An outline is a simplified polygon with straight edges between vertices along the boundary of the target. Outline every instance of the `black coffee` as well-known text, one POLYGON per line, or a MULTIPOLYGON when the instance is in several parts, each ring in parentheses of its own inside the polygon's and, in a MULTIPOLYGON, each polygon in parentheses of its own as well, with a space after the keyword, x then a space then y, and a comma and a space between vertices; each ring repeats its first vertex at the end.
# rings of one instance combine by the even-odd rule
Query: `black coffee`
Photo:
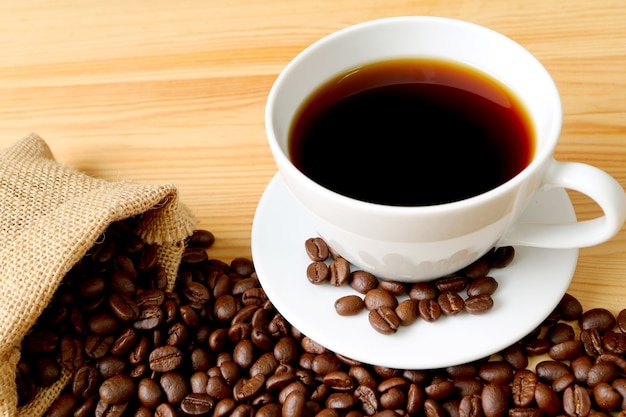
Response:
POLYGON ((475 196, 498 186, 515 176, 529 164, 534 152, 534 132, 526 111, 517 98, 502 84, 489 76, 469 67, 445 61, 425 59, 399 59, 373 63, 339 75, 318 88, 298 111, 291 129, 289 141, 290 158, 298 168, 313 180, 339 193, 359 200, 397 206, 420 206, 447 203, 475 196))

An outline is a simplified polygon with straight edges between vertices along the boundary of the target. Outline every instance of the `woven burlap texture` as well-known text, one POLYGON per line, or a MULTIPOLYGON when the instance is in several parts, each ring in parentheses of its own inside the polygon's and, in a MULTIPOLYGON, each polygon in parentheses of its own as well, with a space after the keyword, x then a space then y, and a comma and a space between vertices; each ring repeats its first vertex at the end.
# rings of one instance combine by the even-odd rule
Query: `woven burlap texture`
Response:
POLYGON ((30 134, 10 147, 0 152, 0 417, 24 416, 33 417, 42 416, 67 383, 71 375, 66 371, 60 380, 51 387, 41 390, 34 401, 18 409, 15 378, 21 340, 44 310, 64 276, 97 240, 111 222, 142 214, 139 233, 148 243, 159 245, 158 260, 168 273, 170 284, 174 282, 184 247, 184 239, 193 232, 194 221, 190 211, 181 203, 174 184, 148 185, 125 181, 108 181, 92 177, 56 161, 47 143, 36 134, 30 134))

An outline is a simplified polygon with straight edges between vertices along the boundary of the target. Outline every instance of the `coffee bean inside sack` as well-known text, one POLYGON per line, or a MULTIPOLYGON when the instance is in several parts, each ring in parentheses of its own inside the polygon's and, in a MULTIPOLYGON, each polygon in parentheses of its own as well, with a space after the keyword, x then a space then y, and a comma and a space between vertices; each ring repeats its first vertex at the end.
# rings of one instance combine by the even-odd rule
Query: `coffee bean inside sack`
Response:
MULTIPOLYGON (((567 415, 571 417, 608 416, 626 408, 626 309, 615 316, 601 307, 584 311, 578 300, 567 293, 552 314, 536 330, 518 342, 488 358, 441 369, 423 370, 395 369, 362 363, 330 351, 289 325, 268 299, 260 286, 251 259, 237 258, 228 263, 209 258, 206 249, 214 242, 209 232, 199 231, 190 238, 174 289, 169 290, 150 248, 132 233, 133 221, 113 225, 97 244, 65 279, 47 310, 25 340, 18 378, 22 404, 28 401, 40 386, 53 382, 61 367, 72 371, 72 379, 45 415, 55 417, 80 416, 213 416, 217 417, 340 416, 515 417, 567 415)), ((383 313, 391 299, 383 298, 379 307, 383 313)), ((415 310, 400 302, 395 309, 415 310)), ((397 314, 410 322, 415 316, 397 314)), ((394 285, 384 290, 394 294, 394 285)))
POLYGON ((364 310, 368 311, 368 319, 373 329, 382 334, 389 335, 395 334, 400 327, 414 324, 419 318, 427 322, 437 321, 442 315, 453 316, 463 312, 471 314, 484 314, 493 307, 494 301, 492 297, 498 286, 497 280, 487 274, 493 269, 504 268, 511 263, 515 255, 515 249, 510 246, 494 248, 474 263, 452 275, 414 284, 390 280, 380 279, 366 271, 358 269, 351 271, 347 261, 332 250, 321 237, 312 237, 305 241, 305 251, 312 262, 306 268, 307 279, 313 284, 323 284, 337 286, 349 285, 357 294, 342 297, 336 300, 334 307, 338 314, 342 316, 356 315, 364 310))

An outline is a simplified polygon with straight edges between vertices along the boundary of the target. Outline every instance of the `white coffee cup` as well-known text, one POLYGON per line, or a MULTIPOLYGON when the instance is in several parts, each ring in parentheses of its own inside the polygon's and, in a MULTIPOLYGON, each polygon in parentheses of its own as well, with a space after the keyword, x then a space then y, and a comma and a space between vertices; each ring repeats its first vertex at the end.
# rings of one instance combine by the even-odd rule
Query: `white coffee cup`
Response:
POLYGON ((612 238, 621 228, 626 217, 626 196, 620 184, 605 172, 588 164, 555 161, 553 154, 561 131, 562 111, 559 93, 549 73, 533 55, 508 37, 476 24, 441 17, 407 16, 387 18, 366 22, 340 30, 312 44, 293 59, 278 76, 268 96, 265 118, 267 136, 272 153, 282 178, 293 196, 304 208, 320 236, 338 253, 356 266, 383 278, 411 282, 423 281, 453 273, 475 261, 493 247, 505 245, 551 248, 579 248, 599 244, 612 238), (474 67, 507 85, 528 110, 536 135, 536 147, 533 159, 525 169, 505 183, 480 195, 451 203, 413 207, 388 206, 361 201, 335 193, 313 181, 296 168, 289 159, 288 138, 291 124, 300 106, 309 95, 329 79, 352 68, 383 59, 417 57, 450 60, 474 67), (605 214, 595 219, 565 224, 522 224, 517 221, 536 191, 549 187, 560 187, 578 191, 588 196, 598 204, 605 214))

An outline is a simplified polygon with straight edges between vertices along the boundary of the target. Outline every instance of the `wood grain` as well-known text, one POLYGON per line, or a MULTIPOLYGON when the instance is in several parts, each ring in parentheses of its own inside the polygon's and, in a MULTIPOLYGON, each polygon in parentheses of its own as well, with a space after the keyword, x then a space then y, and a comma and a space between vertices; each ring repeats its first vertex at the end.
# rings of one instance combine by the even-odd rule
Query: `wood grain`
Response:
MULTIPOLYGON (((623 0, 569 1, 522 0, 390 1, 380 0, 256 0, 228 1, 184 0, 110 0, 105 3, 77 0, 26 0, 0 3, 0 146, 7 146, 33 130, 45 138, 59 160, 97 177, 155 183, 174 182, 198 219, 198 226, 214 231, 218 239, 211 256, 227 261, 238 256, 250 256, 250 231, 256 204, 276 169, 265 140, 263 117, 266 96, 277 74, 300 50, 324 35, 348 25, 384 16, 421 14, 454 17, 486 25, 517 40, 539 58, 553 75, 562 95, 564 118, 562 137, 556 153, 558 159, 586 162, 602 168, 626 185, 626 4, 623 0)), ((610 242, 580 251, 579 263, 570 290, 587 307, 604 306, 616 312, 626 306, 626 234, 624 230, 610 242)), ((572 192, 572 199, 581 219, 598 215, 598 208, 585 197, 572 192)))

